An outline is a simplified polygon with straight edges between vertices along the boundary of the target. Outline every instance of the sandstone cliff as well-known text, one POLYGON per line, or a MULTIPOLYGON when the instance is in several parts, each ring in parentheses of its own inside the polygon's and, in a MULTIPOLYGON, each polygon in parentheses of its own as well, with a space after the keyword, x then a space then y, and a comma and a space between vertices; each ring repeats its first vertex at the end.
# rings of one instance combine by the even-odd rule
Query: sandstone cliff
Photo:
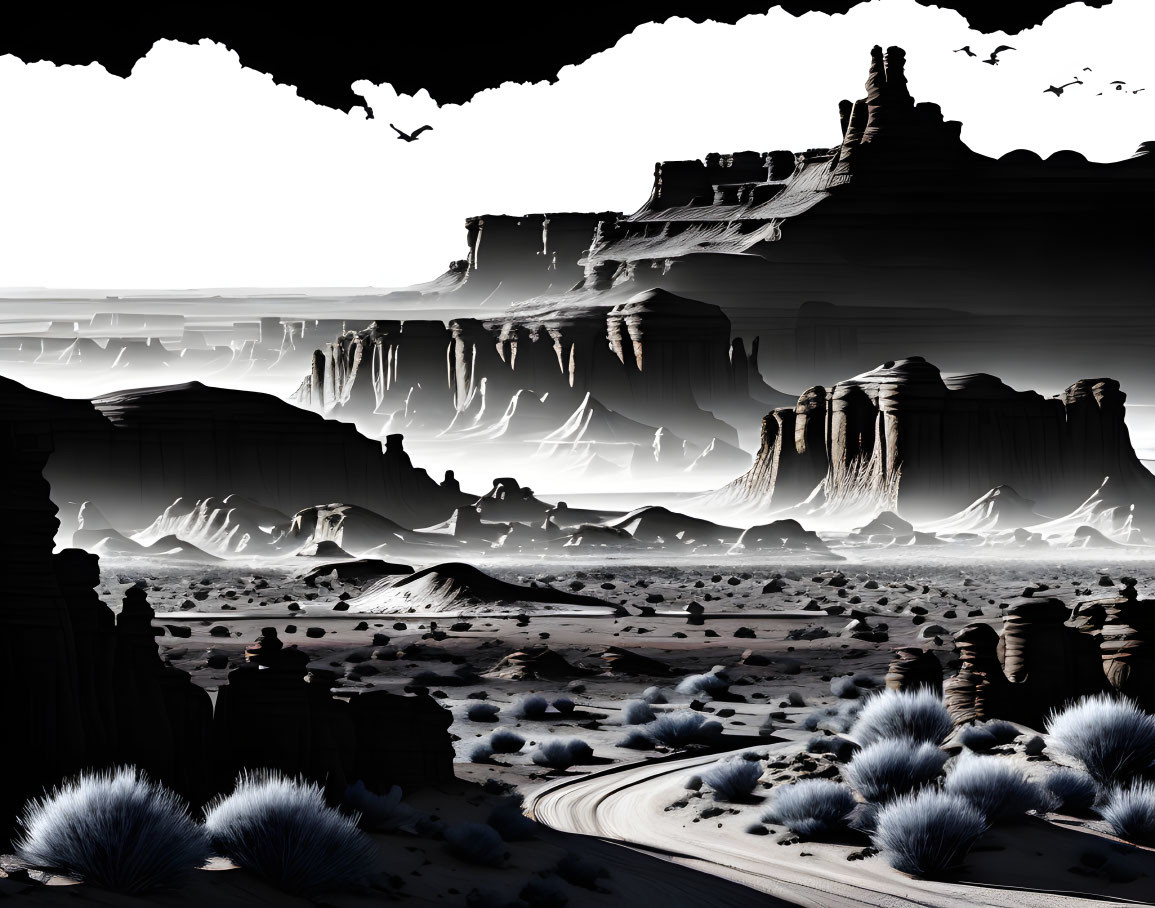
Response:
POLYGON ((1155 499, 1155 479, 1136 458, 1125 421, 1125 395, 1113 378, 1082 379, 1069 386, 1061 396, 1048 399, 1032 391, 1018 392, 989 374, 945 375, 919 356, 888 363, 830 387, 814 387, 804 393, 793 408, 777 408, 763 419, 763 443, 752 469, 717 494, 716 502, 751 506, 765 513, 798 506, 801 512, 848 519, 894 509, 911 518, 940 519, 952 515, 1001 485, 1038 504, 1039 513, 1065 514, 1110 476, 1116 495, 1148 507, 1155 499))

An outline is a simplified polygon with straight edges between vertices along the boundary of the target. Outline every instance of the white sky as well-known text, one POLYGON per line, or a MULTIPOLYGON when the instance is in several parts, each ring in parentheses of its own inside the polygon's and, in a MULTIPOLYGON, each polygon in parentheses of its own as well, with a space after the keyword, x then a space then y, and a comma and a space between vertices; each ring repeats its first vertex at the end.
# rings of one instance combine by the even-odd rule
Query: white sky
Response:
POLYGON ((837 101, 861 97, 872 43, 905 46, 912 94, 941 104, 946 117, 964 122, 963 139, 991 156, 1024 146, 1043 154, 1071 147, 1098 161, 1128 157, 1143 139, 1155 139, 1155 1, 1117 0, 1101 11, 1074 4, 1054 14, 1041 26, 1013 37, 973 33, 959 14, 905 0, 875 0, 841 16, 811 14, 796 19, 778 10, 729 25, 676 20, 642 27, 583 64, 562 69, 557 84, 505 84, 461 105, 437 106, 426 93, 399 97, 389 84, 353 83, 376 117, 334 111, 301 99, 293 88, 240 65, 236 53, 220 45, 159 42, 124 80, 97 66, 57 66, 0 56, 0 287, 132 288, 396 286, 433 278, 465 253, 463 219, 470 214, 578 210, 634 210, 645 200, 656 160, 703 157, 707 152, 829 146, 838 140, 837 101), (997 68, 951 50, 967 43, 984 54, 1002 42, 1016 47, 997 68), (407 130, 428 122, 435 128, 412 144, 396 140, 389 121, 407 130), (1056 98, 1042 90, 1078 74, 1087 81, 1056 98), (1106 85, 1113 78, 1129 82, 1123 92, 1106 85))

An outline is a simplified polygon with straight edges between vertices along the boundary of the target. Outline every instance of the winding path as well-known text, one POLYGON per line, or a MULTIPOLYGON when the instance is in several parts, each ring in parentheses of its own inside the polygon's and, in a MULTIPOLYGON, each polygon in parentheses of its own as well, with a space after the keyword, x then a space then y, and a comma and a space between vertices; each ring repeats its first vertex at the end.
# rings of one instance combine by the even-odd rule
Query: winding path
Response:
MULTIPOLYGON (((592 774, 553 781, 529 793, 526 804, 528 814, 545 825, 568 832, 594 836, 657 855, 671 861, 738 882, 793 904, 826 908, 915 905, 972 908, 977 904, 997 908, 1043 908, 1136 903, 1127 899, 972 882, 944 882, 914 879, 894 871, 877 858, 853 863, 846 861, 846 847, 807 842, 805 857, 798 848, 778 846, 771 837, 717 829, 712 823, 683 824, 665 809, 684 788, 684 779, 702 766, 751 748, 734 751, 618 765, 592 774)), ((797 751, 797 742, 770 747, 771 754, 797 751)))

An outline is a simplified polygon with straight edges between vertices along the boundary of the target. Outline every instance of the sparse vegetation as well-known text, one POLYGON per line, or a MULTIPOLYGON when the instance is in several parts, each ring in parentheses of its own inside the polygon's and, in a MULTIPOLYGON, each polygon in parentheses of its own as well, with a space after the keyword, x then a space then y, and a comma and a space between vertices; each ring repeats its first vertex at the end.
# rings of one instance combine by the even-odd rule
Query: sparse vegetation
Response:
POLYGON ((668 702, 665 690, 662 687, 652 686, 643 691, 641 698, 651 704, 664 704, 668 702))
POLYGON ((519 752, 525 744, 525 739, 514 731, 507 729, 498 729, 491 733, 488 738, 489 745, 494 753, 505 754, 510 754, 519 752))
POLYGON ((496 722, 500 709, 496 704, 485 702, 484 701, 471 704, 466 711, 467 718, 471 721, 478 722, 496 722))
POLYGON ((553 700, 551 704, 554 710, 560 714, 568 715, 574 712, 576 708, 575 702, 569 697, 562 696, 553 700))
POLYGON ((702 782, 713 790, 715 800, 738 802, 748 799, 761 777, 763 769, 761 762, 737 758, 717 762, 701 773, 702 782))
POLYGON ((692 696, 709 696, 727 692, 732 681, 722 670, 708 673, 685 676, 675 689, 679 693, 692 696))
POLYGON ((589 745, 580 739, 572 738, 549 737, 539 742, 530 757, 535 764, 552 769, 564 770, 573 765, 588 762, 593 758, 593 752, 589 745))
POLYGON ((649 702, 643 699, 626 701, 622 709, 622 725, 640 725, 654 721, 657 717, 649 702))
POLYGON ((912 741, 940 745, 953 731, 953 722, 938 694, 926 688, 918 688, 912 691, 886 690, 871 697, 866 701, 850 731, 851 737, 865 745, 885 739, 905 738, 912 741))
POLYGON ((626 733, 623 737, 616 742, 616 747, 623 748, 640 750, 653 749, 654 743, 640 728, 635 728, 626 733))
POLYGON ((505 861, 505 844, 500 834, 492 827, 486 824, 471 822, 461 822, 448 825, 443 833, 447 849, 454 856, 468 863, 483 866, 500 867, 505 861))
POLYGON ((940 776, 947 758, 946 753, 930 743, 917 744, 907 739, 886 739, 867 745, 857 752, 843 771, 848 783, 868 801, 885 802, 928 784, 940 776))
POLYGON ((520 797, 513 797, 503 801, 492 809, 487 819, 488 825, 498 832, 502 839, 508 842, 529 840, 535 837, 538 831, 538 824, 525 815, 522 808, 522 801, 520 797))
POLYGON ((1145 712, 1134 701, 1105 694, 1100 694, 1084 698, 1051 716, 1047 724, 1050 749, 1078 761, 1102 788, 1106 789, 1129 780, 1148 769, 1155 760, 1155 717, 1145 712))
POLYGON ((989 823, 1020 817, 1029 810, 1042 808, 1047 802, 1043 792, 1005 757, 979 756, 965 752, 951 767, 943 787, 945 792, 963 797, 980 812, 989 823))
POLYGON ((525 719, 540 719, 544 717, 549 707, 549 702, 545 697, 538 695, 527 695, 514 702, 509 708, 513 716, 525 719))
POLYGON ((918 876, 939 874, 959 864, 973 845, 986 832, 987 824, 981 813, 963 797, 933 790, 928 790, 898 798, 879 810, 874 825, 873 842, 890 865, 900 871, 918 876))
POLYGON ((19 822, 23 832, 16 846, 18 857, 34 866, 58 870, 111 891, 136 894, 180 885, 190 872, 204 864, 211 852, 207 833, 190 818, 187 808, 175 794, 149 779, 131 766, 110 771, 85 773, 66 781, 45 796, 28 802, 19 822))
POLYGON ((761 818, 763 823, 781 823, 797 835, 814 838, 829 834, 845 823, 847 818, 855 808, 856 802, 850 789, 842 784, 822 779, 805 779, 789 785, 779 786, 773 789, 769 807, 761 818))
POLYGON ((1042 782, 1042 787, 1051 800, 1050 809, 1078 812, 1087 811, 1094 803, 1099 791, 1095 782, 1086 772, 1063 767, 1049 772, 1042 782))
POLYGON ((346 809, 359 815, 361 828, 377 832, 391 832, 409 823, 414 822, 422 815, 402 801, 403 793, 400 787, 392 786, 387 794, 379 795, 369 790, 361 779, 346 787, 341 802, 346 809))
POLYGON ((382 869, 380 855, 374 842, 358 828, 359 816, 347 816, 327 806, 321 788, 315 784, 288 778, 274 772, 261 771, 241 774, 233 792, 212 802, 206 810, 205 823, 216 851, 278 888, 295 893, 312 894, 362 885, 382 869))
POLYGON ((692 710, 679 710, 663 714, 653 721, 639 728, 650 740, 668 747, 683 747, 695 743, 708 743, 716 739, 722 732, 721 723, 712 720, 707 721, 702 714, 692 710))
POLYGON ((1140 844, 1155 844, 1155 781, 1138 781, 1127 787, 1114 787, 1108 792, 1100 812, 1114 834, 1120 838, 1140 844))
POLYGON ((469 761, 475 763, 483 763, 488 762, 493 758, 494 751, 489 739, 483 739, 470 746, 468 753, 469 761))

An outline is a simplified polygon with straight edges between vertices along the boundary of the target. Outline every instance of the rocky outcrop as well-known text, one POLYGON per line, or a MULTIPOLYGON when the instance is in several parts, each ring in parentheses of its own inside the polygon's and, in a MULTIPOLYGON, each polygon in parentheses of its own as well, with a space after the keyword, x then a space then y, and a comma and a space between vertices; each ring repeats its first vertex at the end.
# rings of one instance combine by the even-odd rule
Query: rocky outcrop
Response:
POLYGON ((997 654, 999 634, 991 625, 976 623, 965 626, 955 634, 953 640, 959 664, 958 672, 944 683, 944 702, 956 724, 984 721, 1005 716, 1010 706, 1010 687, 997 654))
POLYGON ((716 500, 776 511, 797 506, 800 513, 851 519, 890 508, 910 518, 934 519, 949 516, 994 487, 1009 485, 1053 513, 1061 513, 1109 477, 1134 504, 1155 502, 1155 478, 1143 467, 1132 448, 1125 420, 1125 395, 1114 379, 1080 379, 1056 399, 1014 390, 990 375, 945 375, 919 356, 890 362, 827 389, 810 389, 793 409, 777 409, 764 419, 763 444, 752 470, 723 490, 716 500))
POLYGON ((895 649, 895 658, 891 661, 885 680, 887 690, 908 691, 920 688, 927 688, 941 695, 943 690, 943 670, 940 662, 933 652, 915 647, 895 649))
POLYGON ((730 322, 719 307, 653 290, 618 302, 519 309, 501 320, 456 319, 450 322, 375 322, 361 331, 348 331, 316 354, 311 372, 296 393, 296 401, 315 410, 353 420, 371 435, 403 430, 411 439, 458 439, 500 450, 505 446, 524 459, 527 442, 537 446, 537 456, 553 466, 585 464, 595 455, 625 471, 634 465, 667 474, 690 469, 732 471, 748 466, 750 458, 737 448, 753 413, 765 410, 757 402, 779 402, 785 399, 766 385, 758 371, 756 341, 749 353, 741 339, 732 339, 730 322))
MULTIPOLYGON (((118 527, 146 526, 178 499, 195 502, 228 492, 290 515, 306 504, 340 501, 369 508, 408 526, 429 524, 447 518, 464 497, 447 491, 412 463, 398 436, 385 445, 360 435, 353 426, 324 419, 266 394, 209 387, 199 383, 121 392, 89 401, 63 399, 31 390, 9 379, 0 378, 0 408, 38 420, 54 447, 45 473, 60 501, 97 501, 107 521, 118 527)), ((66 535, 76 528, 71 523, 62 528, 66 535)))
POLYGON ((1066 624, 1071 611, 1061 599, 1032 596, 1013 600, 1004 612, 1004 628, 997 648, 1004 675, 1011 684, 1011 702, 1003 718, 1011 718, 1033 727, 1041 727, 1049 711, 1056 705, 1104 690, 1103 662, 1097 640, 1066 624))
POLYGON ((1100 639, 1103 667, 1107 683, 1116 691, 1135 700, 1146 710, 1155 712, 1155 600, 1139 600, 1133 579, 1124 577, 1122 590, 1118 597, 1098 601, 1094 604, 1103 610, 1100 639))

